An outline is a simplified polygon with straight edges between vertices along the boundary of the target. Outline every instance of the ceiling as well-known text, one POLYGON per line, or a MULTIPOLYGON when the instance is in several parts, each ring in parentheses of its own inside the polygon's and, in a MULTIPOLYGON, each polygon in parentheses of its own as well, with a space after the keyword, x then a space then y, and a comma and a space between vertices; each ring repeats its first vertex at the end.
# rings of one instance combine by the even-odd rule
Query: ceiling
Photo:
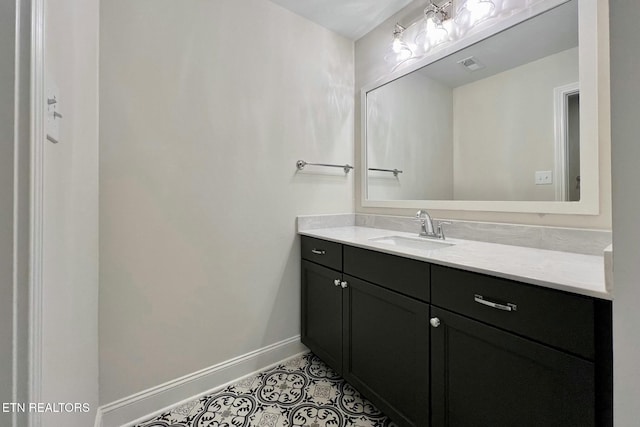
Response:
POLYGON ((273 2, 320 25, 340 34, 352 40, 357 40, 363 36, 410 3, 413 0, 270 0, 273 2))

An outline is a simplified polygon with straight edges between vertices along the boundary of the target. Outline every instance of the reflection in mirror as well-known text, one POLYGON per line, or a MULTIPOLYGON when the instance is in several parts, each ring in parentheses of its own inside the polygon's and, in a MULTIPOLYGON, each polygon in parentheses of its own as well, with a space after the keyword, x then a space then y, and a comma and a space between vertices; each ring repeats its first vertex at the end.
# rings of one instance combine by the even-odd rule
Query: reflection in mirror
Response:
POLYGON ((580 159, 578 61, 578 0, 573 0, 366 93, 367 200, 476 200, 501 201, 580 201, 580 159), (373 169, 403 170, 401 175, 373 169))

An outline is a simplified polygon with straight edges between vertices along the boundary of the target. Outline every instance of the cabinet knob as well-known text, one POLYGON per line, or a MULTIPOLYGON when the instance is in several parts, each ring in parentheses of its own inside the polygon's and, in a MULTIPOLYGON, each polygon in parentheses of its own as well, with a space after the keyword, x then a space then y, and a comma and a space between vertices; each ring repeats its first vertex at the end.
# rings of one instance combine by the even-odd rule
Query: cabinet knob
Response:
POLYGON ((341 284, 341 283, 340 279, 335 279, 334 281, 334 285, 336 286, 340 286, 341 284))
POLYGON ((431 317, 430 322, 431 326, 435 328, 439 327, 441 323, 440 319, 436 317, 432 318, 431 317))
POLYGON ((348 287, 348 282, 344 281, 343 280, 340 284, 343 289, 348 287))

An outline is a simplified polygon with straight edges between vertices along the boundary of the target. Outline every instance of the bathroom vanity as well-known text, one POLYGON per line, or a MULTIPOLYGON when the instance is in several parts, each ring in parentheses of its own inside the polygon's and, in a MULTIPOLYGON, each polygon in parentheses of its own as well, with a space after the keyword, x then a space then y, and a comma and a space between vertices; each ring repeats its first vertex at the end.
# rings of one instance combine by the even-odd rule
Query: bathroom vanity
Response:
POLYGON ((611 304, 608 294, 576 276, 594 274, 593 257, 583 255, 452 239, 453 245, 420 250, 420 239, 412 246, 410 234, 363 227, 340 227, 331 229, 301 231, 302 282, 302 342, 400 426, 466 427, 475 426, 587 427, 612 425, 611 304))
MULTIPOLYGON (((606 284, 602 249, 612 242, 598 242, 584 230, 536 227, 514 231, 515 225, 477 224, 468 240, 419 239, 417 226, 414 233, 370 226, 378 220, 352 218, 346 223, 300 228, 302 268, 302 342, 401 426, 462 427, 612 427, 612 370, 611 295, 606 284), (503 239, 493 234, 501 227, 516 239, 503 239), (565 241, 573 239, 574 245, 568 249, 565 241)), ((356 81, 370 82, 361 86, 359 137, 360 193, 357 202, 361 208, 422 209, 445 211, 474 211, 528 214, 599 215, 602 211, 599 197, 601 160, 609 108, 607 103, 608 53, 600 47, 608 46, 606 9, 596 2, 583 0, 541 0, 486 22, 486 27, 449 40, 442 46, 395 65, 388 73, 376 76, 356 71, 356 81)), ((407 25, 393 34, 413 41, 417 26, 407 25)), ((441 238, 443 229, 423 226, 421 234, 441 238)), ((378 43, 380 32, 361 44, 378 43)), ((394 218, 381 221, 396 226, 402 221, 394 218)))

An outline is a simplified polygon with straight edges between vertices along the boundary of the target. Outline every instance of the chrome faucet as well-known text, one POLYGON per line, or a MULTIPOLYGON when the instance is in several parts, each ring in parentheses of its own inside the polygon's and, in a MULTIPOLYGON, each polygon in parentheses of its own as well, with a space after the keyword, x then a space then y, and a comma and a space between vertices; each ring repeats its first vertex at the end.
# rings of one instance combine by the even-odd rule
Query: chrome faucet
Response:
POLYGON ((445 240, 445 236, 444 231, 442 226, 446 224, 451 224, 448 222, 439 221, 436 230, 434 227, 433 221, 430 215, 425 209, 420 209, 416 214, 416 221, 420 222, 421 226, 419 236, 421 237, 434 238, 438 239, 445 240))

